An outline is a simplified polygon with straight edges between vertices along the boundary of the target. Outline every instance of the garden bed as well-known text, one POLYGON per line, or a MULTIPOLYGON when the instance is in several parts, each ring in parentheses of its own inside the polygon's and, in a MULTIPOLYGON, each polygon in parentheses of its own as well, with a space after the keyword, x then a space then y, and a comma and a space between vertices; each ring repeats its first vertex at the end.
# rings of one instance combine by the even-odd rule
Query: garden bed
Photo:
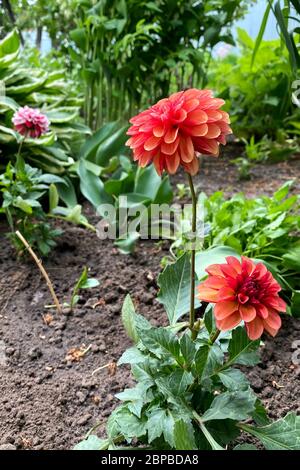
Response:
MULTIPOLYGON (((168 242, 158 243, 149 241, 138 243, 135 254, 127 257, 119 253, 110 240, 100 241, 95 235, 77 227, 64 225, 64 233, 45 265, 54 285, 60 300, 68 300, 70 293, 84 266, 89 266, 91 275, 100 281, 100 287, 84 292, 82 299, 71 316, 58 316, 55 312, 44 309, 44 305, 50 302, 48 290, 31 260, 26 261, 17 259, 14 251, 4 237, 6 227, 3 222, 0 227, 0 404, 0 443, 23 449, 71 449, 95 424, 102 423, 97 432, 102 435, 106 419, 117 402, 113 395, 128 385, 131 380, 129 372, 125 367, 117 368, 111 365, 97 371, 100 367, 115 363, 130 342, 123 329, 120 317, 121 307, 126 293, 130 292, 139 311, 156 324, 165 323, 166 317, 163 309, 156 299, 157 289, 156 280, 159 273, 161 258, 168 253, 168 242), (88 349, 80 361, 76 361, 76 350, 82 347, 81 351, 88 349), (53 320, 48 316, 49 312, 53 313, 53 320)), ((284 416, 289 410, 298 411, 300 387, 300 369, 292 364, 292 343, 299 338, 300 321, 287 317, 277 337, 271 341, 266 338, 262 354, 263 362, 250 370, 249 377, 254 389, 262 399, 272 418, 284 416)), ((202 172, 194 179, 197 186, 209 194, 224 189, 226 196, 243 190, 250 198, 259 194, 270 194, 286 181, 300 176, 300 161, 296 156, 289 161, 270 166, 258 165, 252 170, 253 180, 242 182, 237 180, 235 167, 229 162, 234 153, 238 155, 240 149, 228 146, 222 160, 204 158, 202 172)), ((177 183, 185 182, 182 173, 171 179, 175 190, 177 183)), ((296 184, 293 191, 299 193, 296 184)))

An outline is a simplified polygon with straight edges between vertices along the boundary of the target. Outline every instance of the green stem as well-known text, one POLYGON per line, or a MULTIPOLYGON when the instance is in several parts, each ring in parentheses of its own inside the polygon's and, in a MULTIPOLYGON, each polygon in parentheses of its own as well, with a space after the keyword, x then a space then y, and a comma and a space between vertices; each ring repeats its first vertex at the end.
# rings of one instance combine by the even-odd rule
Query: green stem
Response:
MULTIPOLYGON (((195 247, 193 244, 191 251, 191 264, 190 279, 191 283, 190 290, 190 327, 192 338, 194 341, 197 336, 197 331, 194 327, 195 321, 195 247)), ((196 243, 196 234, 197 212, 197 200, 194 186, 193 182, 192 177, 188 172, 187 174, 191 193, 192 201, 192 229, 193 237, 192 244, 196 243)))
POLYGON ((212 333, 210 337, 210 339, 209 339, 211 344, 215 344, 214 343, 217 339, 219 336, 221 332, 221 331, 217 329, 213 332, 212 333))

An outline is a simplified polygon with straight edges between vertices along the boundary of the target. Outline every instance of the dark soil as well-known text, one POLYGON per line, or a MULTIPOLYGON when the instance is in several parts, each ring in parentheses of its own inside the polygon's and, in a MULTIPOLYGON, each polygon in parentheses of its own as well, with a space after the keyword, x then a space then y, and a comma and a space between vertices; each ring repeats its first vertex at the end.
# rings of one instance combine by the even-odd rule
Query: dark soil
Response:
MULTIPOLYGON (((111 241, 100 241, 95 235, 80 228, 64 225, 65 231, 51 257, 44 263, 60 299, 67 301, 74 285, 84 266, 90 267, 90 275, 100 280, 100 286, 91 290, 83 291, 81 301, 71 316, 57 315, 53 309, 48 310, 44 307, 51 302, 47 288, 36 267, 31 260, 18 259, 4 236, 6 228, 3 222, 0 226, 0 446, 9 444, 19 449, 69 449, 82 438, 89 429, 100 422, 99 435, 103 434, 105 421, 116 404, 114 394, 131 384, 129 372, 125 367, 115 369, 113 365, 130 343, 123 330, 120 318, 121 307, 126 293, 130 292, 138 310, 155 324, 165 323, 166 318, 162 308, 156 299, 157 290, 156 279, 160 271, 160 260, 168 251, 168 243, 139 242, 134 256, 122 256, 113 246, 111 241), (81 360, 76 361, 75 356, 79 348, 86 351, 81 360)), ((262 399, 273 419, 282 416, 288 411, 299 411, 300 377, 300 368, 292 363, 292 356, 300 330, 300 321, 287 317, 279 334, 273 341, 266 338, 262 353, 262 362, 248 373, 254 389, 262 399)), ((227 148, 227 157, 222 160, 205 158, 202 172, 196 184, 209 194, 220 189, 229 194, 243 190, 251 197, 258 194, 270 194, 286 180, 300 177, 300 163, 297 159, 271 166, 260 165, 253 169, 253 180, 245 182, 238 182, 235 169, 228 160, 239 152, 235 147, 227 148)), ((174 184, 186 182, 178 175, 172 179, 174 184)))

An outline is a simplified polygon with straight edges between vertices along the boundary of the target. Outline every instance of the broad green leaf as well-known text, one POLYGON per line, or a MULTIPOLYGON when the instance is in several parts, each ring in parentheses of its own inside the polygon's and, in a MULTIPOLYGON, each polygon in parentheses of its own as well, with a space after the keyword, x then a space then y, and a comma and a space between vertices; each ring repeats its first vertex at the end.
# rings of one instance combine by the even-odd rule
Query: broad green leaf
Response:
POLYGON ((118 359, 117 365, 128 364, 138 364, 145 361, 146 360, 146 356, 136 347, 131 347, 126 350, 122 355, 119 360, 118 359))
MULTIPOLYGON (((163 272, 159 275, 158 282, 160 289, 158 297, 159 301, 163 304, 166 310, 170 324, 174 325, 180 317, 189 312, 190 304, 190 263, 188 254, 185 254, 178 259, 175 263, 167 266, 163 272)), ((198 300, 195 301, 196 307, 199 306, 198 300)))
POLYGON ((291 412, 284 417, 266 426, 260 427, 256 427, 245 424, 241 424, 240 427, 244 430, 260 440, 267 450, 300 450, 300 416, 297 416, 295 413, 291 412))
POLYGON ((159 438, 163 433, 165 425, 165 421, 167 418, 167 411, 164 409, 159 408, 155 408, 150 410, 147 414, 148 419, 147 422, 148 439, 149 443, 150 443, 157 438, 159 438))
POLYGON ((55 184, 52 183, 49 188, 49 212, 51 213, 58 205, 59 199, 59 195, 56 187, 55 184))
POLYGON ((180 342, 180 346, 181 352, 184 358, 187 365, 191 364, 194 358, 196 350, 195 349, 195 345, 193 341, 191 339, 190 334, 187 332, 181 337, 180 342))
POLYGON ((145 435, 147 431, 147 423, 146 419, 140 419, 131 412, 129 410, 127 406, 122 406, 113 411, 108 420, 107 427, 108 436, 112 439, 119 435, 123 435, 126 440, 130 441, 134 438, 138 438, 145 435))
POLYGON ((223 371, 218 374, 219 377, 224 386, 230 391, 243 390, 245 390, 249 388, 250 384, 246 377, 239 369, 235 369, 231 368, 223 371))
POLYGON ((88 289, 96 287, 100 285, 99 281, 97 279, 93 278, 89 278, 84 282, 80 285, 81 290, 82 289, 88 289))
POLYGON ((137 332, 140 339, 146 348, 154 354, 160 359, 167 353, 172 356, 176 361, 180 360, 180 348, 178 338, 169 330, 165 328, 161 327, 159 328, 141 329, 137 326, 137 332))
POLYGON ((135 308, 131 298, 129 294, 127 294, 124 301, 122 308, 122 321, 125 329, 129 338, 135 343, 139 342, 138 341, 138 335, 136 329, 135 323, 136 315, 135 308))
POLYGON ((131 232, 125 239, 121 238, 115 241, 113 245, 117 246, 121 254, 128 255, 133 253, 135 249, 136 243, 139 239, 140 237, 138 233, 136 232, 131 232))
POLYGON ((201 418, 203 422, 213 420, 229 419, 236 420, 243 420, 248 419, 255 407, 256 396, 254 394, 251 389, 243 391, 225 392, 220 395, 216 396, 211 404, 210 408, 203 414, 201 418))
POLYGON ((176 450, 193 450, 197 449, 195 441, 194 432, 193 426, 192 426, 191 422, 183 421, 185 420, 181 419, 176 421, 174 427, 174 438, 175 446, 176 450))
POLYGON ((90 435, 88 438, 82 441, 76 445, 73 449, 74 450, 87 450, 85 451, 102 450, 107 449, 109 445, 109 440, 107 440, 101 439, 94 435, 90 435))
POLYGON ((257 364, 259 361, 258 349, 260 344, 260 340, 253 341, 248 338, 245 328, 239 327, 232 331, 232 337, 229 343, 228 350, 229 354, 229 358, 227 364, 228 365, 230 364, 253 365, 257 364))
POLYGON ((186 371, 186 370, 181 369, 177 369, 173 372, 172 372, 167 380, 168 384, 168 386, 172 392, 175 396, 179 396, 184 394, 189 386, 193 384, 194 380, 194 379, 191 373, 186 371))
POLYGON ((291 311, 292 315, 296 318, 300 318, 300 290, 298 290, 293 292, 291 302, 291 311))
POLYGON ((88 201, 92 203, 95 208, 98 208, 101 204, 110 203, 113 201, 105 192, 103 183, 100 178, 86 168, 83 161, 80 161, 78 170, 78 174, 80 178, 80 188, 82 193, 88 201))
POLYGON ((283 262, 284 267, 293 270, 297 272, 300 272, 300 245, 293 247, 286 253, 282 256, 283 262))

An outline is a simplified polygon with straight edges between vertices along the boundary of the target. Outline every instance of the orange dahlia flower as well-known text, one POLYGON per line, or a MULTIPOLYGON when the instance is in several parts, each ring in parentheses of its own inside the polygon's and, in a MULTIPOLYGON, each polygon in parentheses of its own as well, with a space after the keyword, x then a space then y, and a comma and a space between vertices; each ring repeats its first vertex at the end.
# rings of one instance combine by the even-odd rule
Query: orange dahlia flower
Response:
POLYGON ((125 144, 133 150, 134 158, 142 168, 153 161, 159 175, 165 170, 173 175, 181 164, 186 171, 192 175, 197 173, 199 169, 198 153, 207 154, 218 156, 219 150, 219 144, 226 144, 226 135, 231 133, 229 115, 219 108, 225 103, 223 99, 214 98, 210 90, 191 89, 173 94, 168 98, 163 99, 153 106, 129 120, 132 125, 126 133, 131 136, 125 144))
POLYGON ((235 327, 242 321, 244 321, 248 336, 252 340, 259 339, 265 329, 270 335, 275 336, 281 326, 281 319, 278 312, 286 312, 286 303, 277 295, 281 288, 272 275, 262 263, 255 264, 249 259, 243 256, 241 262, 233 256, 228 256, 225 264, 213 264, 206 269, 209 276, 203 283, 198 286, 199 298, 204 301, 215 303, 214 312, 217 328, 222 331, 230 330, 235 327))

